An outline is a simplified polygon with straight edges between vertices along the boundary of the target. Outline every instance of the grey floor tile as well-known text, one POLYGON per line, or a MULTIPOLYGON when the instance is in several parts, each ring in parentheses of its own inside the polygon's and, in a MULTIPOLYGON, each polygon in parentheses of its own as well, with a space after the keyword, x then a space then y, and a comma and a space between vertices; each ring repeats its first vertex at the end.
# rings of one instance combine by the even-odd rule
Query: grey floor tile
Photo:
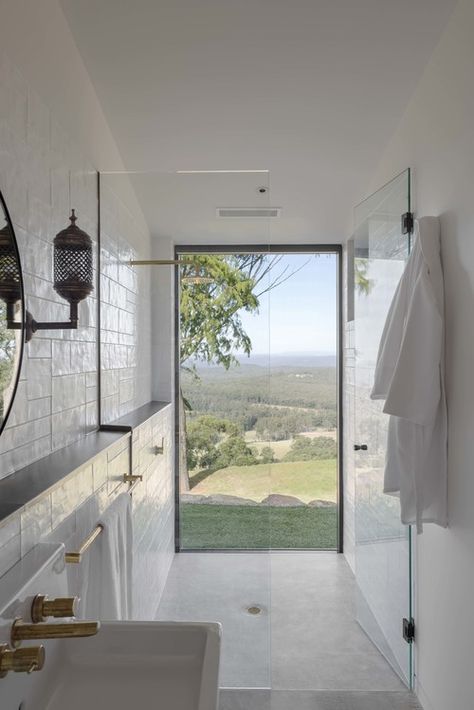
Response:
POLYGON ((175 557, 156 618, 161 620, 208 621, 219 621, 223 627, 220 678, 221 686, 256 688, 269 687, 271 674, 270 659, 270 617, 268 611, 270 607, 270 562, 268 554, 257 554, 183 553, 175 557), (257 604, 263 611, 255 617, 247 612, 247 607, 257 604))
POLYGON ((271 695, 270 690, 264 689, 223 689, 220 694, 219 710, 272 710, 271 705, 271 695))
POLYGON ((289 691, 234 689, 221 690, 219 710, 422 710, 412 694, 408 692, 385 692, 373 691, 369 692, 311 691, 289 691))
MULTIPOLYGON (((391 700, 396 700, 394 691, 405 691, 404 685, 356 622, 355 615, 355 584, 352 572, 342 556, 331 553, 225 553, 182 553, 175 557, 158 612, 157 619, 219 621, 223 627, 221 663, 221 686, 232 688, 254 688, 271 687, 278 690, 323 691, 390 691, 391 700), (249 605, 259 605, 263 612, 255 617, 245 611, 249 605)), ((224 696, 224 702, 238 702, 239 695, 224 696)), ((326 702, 336 702, 337 695, 332 694, 326 702)), ((329 710, 340 707, 328 705, 329 710)), ((377 710, 386 710, 382 704, 377 710)), ((395 710, 404 707, 395 705, 395 710)))
MULTIPOLYGON (((271 691, 271 710, 422 710, 410 692, 339 692, 311 691, 307 692, 301 691, 271 691)), ((245 707, 241 710, 254 710, 253 706, 245 707)))
POLYGON ((272 688, 280 689, 321 690, 371 690, 400 691, 404 690, 404 686, 398 677, 380 654, 376 653, 369 654, 365 653, 343 654, 331 653, 312 653, 310 649, 302 647, 286 652, 280 648, 272 652, 272 688))

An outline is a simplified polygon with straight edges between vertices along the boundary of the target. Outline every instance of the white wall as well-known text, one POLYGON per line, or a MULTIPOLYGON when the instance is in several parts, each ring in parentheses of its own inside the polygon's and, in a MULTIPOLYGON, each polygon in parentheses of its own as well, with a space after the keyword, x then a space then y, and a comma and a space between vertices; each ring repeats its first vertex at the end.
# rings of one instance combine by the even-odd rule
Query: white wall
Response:
MULTIPOLYGON (((67 225, 71 206, 76 208, 79 226, 86 230, 97 247, 98 214, 96 170, 106 167, 123 168, 116 146, 57 0, 14 0, 1 3, 0 46, 0 185, 11 214, 18 239, 25 277, 26 305, 38 321, 66 320, 69 307, 52 288, 52 241, 56 233, 67 225)), ((27 344, 18 392, 7 427, 0 440, 0 479, 36 460, 83 437, 98 425, 97 290, 79 306, 79 330, 41 331, 27 344)), ((104 180, 101 203, 102 229, 102 361, 103 377, 102 421, 110 421, 151 399, 150 277, 145 271, 139 274, 122 262, 134 256, 149 256, 151 238, 129 180, 125 176, 110 189, 104 180)))
MULTIPOLYGON (((97 248, 98 219, 97 170, 123 169, 119 154, 57 0, 4 0, 0 5, 0 187, 9 208, 19 243, 25 278, 26 304, 38 320, 66 320, 68 306, 54 291, 52 283, 52 241, 56 233, 67 225, 70 207, 76 207, 79 226, 87 230, 97 248)), ((126 264, 128 259, 150 256, 150 235, 128 177, 113 181, 106 176, 101 185, 101 333, 97 327, 97 291, 80 305, 78 331, 41 331, 26 347, 19 389, 8 424, 0 439, 0 478, 14 474, 17 470, 88 435, 98 424, 98 378, 97 347, 99 336, 102 347, 102 421, 110 421, 151 400, 151 282, 149 270, 137 271, 126 264)), ((121 440, 73 473, 65 468, 67 479, 0 523, 0 576, 41 540, 53 539, 77 546, 97 521, 97 517, 124 488, 121 477, 130 470, 129 435, 118 435, 121 440)), ((133 471, 145 477, 133 495, 134 538, 134 618, 153 618, 174 552, 173 479, 173 428, 172 407, 166 407, 132 433, 133 471), (153 446, 164 438, 165 455, 153 456, 153 446)))
POLYGON ((387 148, 372 181, 373 190, 409 165, 414 171, 415 211, 417 215, 440 215, 442 227, 442 253, 445 275, 447 340, 446 344, 449 423, 449 530, 444 530, 428 525, 418 541, 417 598, 417 675, 419 695, 426 710, 472 710, 474 703, 474 675, 472 671, 472 655, 474 640, 473 592, 474 588, 474 381, 472 373, 474 358, 474 87, 474 3, 470 0, 461 0, 450 21, 393 138, 387 148))

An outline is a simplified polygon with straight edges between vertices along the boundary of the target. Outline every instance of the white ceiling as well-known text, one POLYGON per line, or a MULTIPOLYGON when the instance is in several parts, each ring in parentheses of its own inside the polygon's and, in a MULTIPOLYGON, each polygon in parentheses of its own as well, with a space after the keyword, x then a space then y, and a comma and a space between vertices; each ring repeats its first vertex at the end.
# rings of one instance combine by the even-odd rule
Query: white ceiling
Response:
POLYGON ((177 170, 268 169, 270 175, 154 176, 136 178, 137 194, 153 234, 170 236, 179 242, 251 240, 282 242, 341 242, 347 235, 353 205, 363 197, 370 177, 409 100, 456 2, 451 0, 62 0, 66 16, 128 170, 164 173, 177 170), (283 208, 282 218, 270 224, 247 220, 225 225, 214 218, 216 206, 249 206, 263 202, 283 208), (269 182, 271 196, 259 197, 255 187, 269 182), (158 183, 163 187, 160 200, 155 188, 158 183))

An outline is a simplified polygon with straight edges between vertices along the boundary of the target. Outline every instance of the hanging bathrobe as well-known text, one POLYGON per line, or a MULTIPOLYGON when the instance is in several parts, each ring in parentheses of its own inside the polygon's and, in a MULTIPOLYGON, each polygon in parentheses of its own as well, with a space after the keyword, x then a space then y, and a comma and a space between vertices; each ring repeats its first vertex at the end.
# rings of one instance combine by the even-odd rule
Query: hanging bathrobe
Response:
POLYGON ((406 524, 416 524, 420 533, 424 522, 431 522, 443 526, 447 526, 447 415, 444 382, 444 297, 443 278, 440 254, 440 233, 438 217, 424 217, 416 221, 413 247, 390 307, 380 343, 371 398, 385 400, 383 411, 390 416, 389 422, 384 484, 384 493, 400 495, 401 521, 406 524))

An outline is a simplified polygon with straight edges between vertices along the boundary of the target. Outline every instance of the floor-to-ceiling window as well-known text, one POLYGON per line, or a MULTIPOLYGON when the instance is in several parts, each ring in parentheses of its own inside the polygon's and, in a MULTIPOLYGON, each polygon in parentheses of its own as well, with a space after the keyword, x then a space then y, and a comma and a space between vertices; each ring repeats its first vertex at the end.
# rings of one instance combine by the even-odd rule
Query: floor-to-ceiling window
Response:
POLYGON ((338 247, 257 249, 242 251, 230 248, 181 248, 176 255, 184 261, 177 283, 177 404, 179 435, 177 478, 179 490, 179 549, 243 549, 337 549, 339 541, 339 390, 338 386, 339 286, 340 255, 338 247))

